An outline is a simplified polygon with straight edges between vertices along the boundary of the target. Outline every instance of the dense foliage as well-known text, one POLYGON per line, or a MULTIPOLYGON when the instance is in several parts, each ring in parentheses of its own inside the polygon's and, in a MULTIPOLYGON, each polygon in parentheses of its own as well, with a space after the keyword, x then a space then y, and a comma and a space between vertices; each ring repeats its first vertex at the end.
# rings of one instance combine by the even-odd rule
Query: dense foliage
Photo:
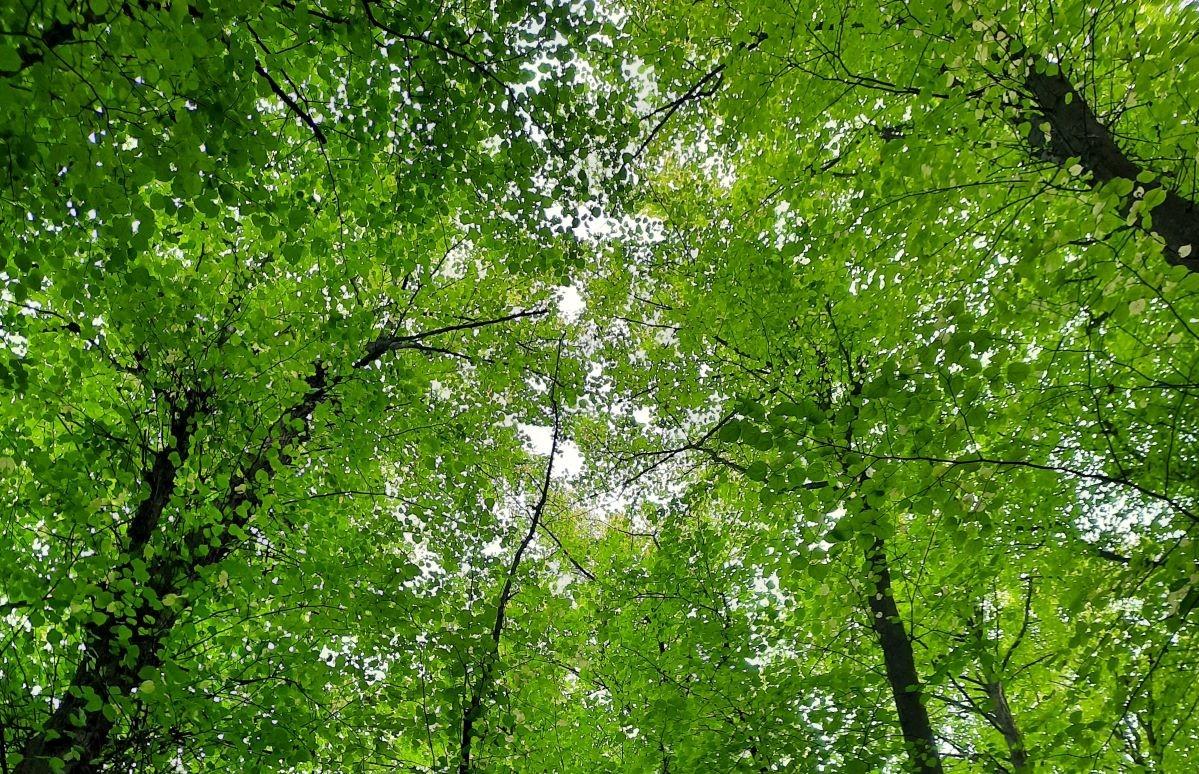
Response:
POLYGON ((1199 632, 1199 36, 1199 11, 1189 2, 696 2, 289 0, 14 0, 0 5, 0 698, 0 774, 103 771, 750 772, 789 771, 1191 771, 1199 767, 1199 632))

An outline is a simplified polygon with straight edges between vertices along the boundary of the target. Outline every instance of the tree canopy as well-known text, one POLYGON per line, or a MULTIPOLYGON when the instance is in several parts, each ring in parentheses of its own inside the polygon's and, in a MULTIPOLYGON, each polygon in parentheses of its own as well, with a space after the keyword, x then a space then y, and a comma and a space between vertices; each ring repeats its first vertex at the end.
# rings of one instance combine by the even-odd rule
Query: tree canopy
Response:
POLYGON ((300 772, 1187 772, 1199 766, 1199 327, 1199 10, 1193 2, 705 0, 458 0, 13 0, 0 6, 0 570, 0 774, 205 771, 300 772))

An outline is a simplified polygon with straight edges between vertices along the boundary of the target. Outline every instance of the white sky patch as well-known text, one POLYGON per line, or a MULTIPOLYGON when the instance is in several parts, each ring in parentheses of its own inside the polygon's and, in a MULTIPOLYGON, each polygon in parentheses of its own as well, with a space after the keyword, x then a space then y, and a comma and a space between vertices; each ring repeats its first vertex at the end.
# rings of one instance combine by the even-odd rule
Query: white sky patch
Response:
MULTIPOLYGON (((575 477, 582 471, 584 460, 579 448, 574 442, 564 439, 559 439, 558 452, 554 462, 553 478, 566 479, 575 477)), ((528 448, 534 453, 540 455, 548 455, 552 444, 552 428, 548 426, 532 425, 521 423, 517 427, 528 441, 528 448)))
POLYGON ((573 323, 578 321, 586 307, 586 303, 577 285, 569 285, 557 289, 554 294, 559 313, 567 323, 573 323))

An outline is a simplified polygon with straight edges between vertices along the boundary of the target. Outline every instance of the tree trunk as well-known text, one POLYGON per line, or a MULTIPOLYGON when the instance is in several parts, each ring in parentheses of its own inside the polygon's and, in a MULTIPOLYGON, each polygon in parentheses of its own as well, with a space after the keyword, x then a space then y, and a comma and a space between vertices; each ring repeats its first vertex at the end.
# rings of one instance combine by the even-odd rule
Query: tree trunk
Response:
MULTIPOLYGON (((1029 139, 1034 147, 1047 152, 1060 164, 1073 157, 1090 175, 1091 186, 1097 187, 1119 177, 1132 181, 1146 192, 1162 188, 1166 198, 1152 210, 1152 231, 1165 240, 1164 255, 1170 264, 1182 266, 1192 271, 1199 271, 1199 209, 1193 201, 1162 185, 1160 180, 1144 183, 1136 181, 1146 170, 1124 153, 1108 128, 1096 115, 1083 96, 1057 68, 1052 75, 1049 71, 1038 72, 1033 60, 1025 58, 1024 63, 1030 70, 1024 78, 1025 87, 1033 101, 1036 112, 1032 117, 1034 125, 1029 139), (1048 122, 1051 131, 1047 139, 1036 123, 1048 122)), ((1130 197, 1125 204, 1126 213, 1134 200, 1130 197)))
POLYGON ((884 540, 877 538, 865 554, 874 592, 869 599, 871 622, 884 656, 885 669, 908 753, 911 769, 920 774, 941 774, 943 769, 929 717, 922 700, 921 685, 917 671, 911 640, 900 618, 894 599, 884 540))
MULTIPOLYGON (((160 666, 162 648, 181 610, 167 609, 156 603, 194 580, 200 568, 219 563, 240 544, 230 526, 245 527, 261 505, 261 488, 292 463, 297 446, 307 440, 315 408, 328 400, 339 381, 319 360, 307 380, 307 393, 276 420, 268 436, 247 454, 216 507, 222 528, 218 544, 203 554, 197 549, 212 542, 203 525, 182 536, 173 536, 161 556, 146 567, 140 557, 153 537, 161 536, 160 521, 177 490, 177 475, 189 456, 192 436, 208 405, 209 391, 192 387, 171 403, 170 437, 143 475, 144 495, 127 530, 124 558, 117 566, 117 574, 137 579, 131 592, 113 595, 126 606, 123 618, 111 615, 84 628, 82 653, 68 691, 41 729, 29 736, 22 749, 23 758, 11 774, 41 774, 52 771, 51 758, 64 761, 58 774, 82 774, 96 771, 116 725, 103 714, 103 706, 115 692, 125 696, 142 683, 141 670, 160 666), (88 708, 89 693, 99 698, 101 705, 88 708), (133 632, 125 635, 123 625, 133 632)), ((366 369, 390 353, 408 350, 423 351, 425 339, 455 332, 467 331, 545 314, 544 309, 533 309, 484 320, 469 320, 410 335, 380 334, 350 368, 366 369)), ((544 509, 547 489, 543 489, 536 516, 544 509)), ((527 547, 537 523, 536 518, 521 550, 527 547)), ((511 594, 510 577, 502 604, 511 594)), ((502 626, 502 605, 496 628, 502 626)))

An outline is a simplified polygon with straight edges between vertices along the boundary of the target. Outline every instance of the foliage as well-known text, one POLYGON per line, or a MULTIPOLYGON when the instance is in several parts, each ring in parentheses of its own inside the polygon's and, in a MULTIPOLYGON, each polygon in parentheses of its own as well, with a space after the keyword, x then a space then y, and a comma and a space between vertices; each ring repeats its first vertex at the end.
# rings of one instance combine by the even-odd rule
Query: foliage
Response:
POLYGON ((360 3, 92 1, 11 4, 0 10, 1 281, 0 566, 0 771, 166 771, 1190 771, 1199 760, 1194 679, 1199 442, 1199 219, 1194 4, 818 3, 360 3))

